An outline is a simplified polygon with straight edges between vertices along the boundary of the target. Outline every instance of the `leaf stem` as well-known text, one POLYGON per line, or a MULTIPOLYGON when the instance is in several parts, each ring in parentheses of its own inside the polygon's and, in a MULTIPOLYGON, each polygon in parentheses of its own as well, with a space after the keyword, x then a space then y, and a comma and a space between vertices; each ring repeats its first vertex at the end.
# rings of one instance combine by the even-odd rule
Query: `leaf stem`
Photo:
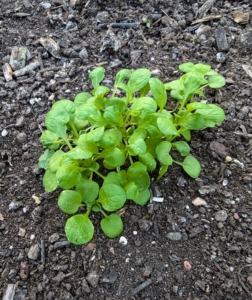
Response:
POLYGON ((94 171, 95 175, 96 174, 104 180, 105 180, 106 177, 102 175, 102 174, 97 171, 94 171))

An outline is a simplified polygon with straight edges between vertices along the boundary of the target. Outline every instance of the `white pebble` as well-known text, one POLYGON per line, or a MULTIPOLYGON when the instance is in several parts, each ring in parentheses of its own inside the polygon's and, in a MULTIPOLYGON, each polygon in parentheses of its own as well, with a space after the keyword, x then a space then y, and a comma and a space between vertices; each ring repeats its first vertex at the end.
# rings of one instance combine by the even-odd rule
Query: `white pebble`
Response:
POLYGON ((127 245, 128 241, 127 240, 124 236, 121 236, 119 240, 119 243, 123 245, 127 245))
POLYGON ((7 136, 8 132, 5 128, 1 133, 2 138, 3 137, 7 136))
POLYGON ((33 241, 35 239, 35 235, 33 233, 30 237, 30 241, 33 241))

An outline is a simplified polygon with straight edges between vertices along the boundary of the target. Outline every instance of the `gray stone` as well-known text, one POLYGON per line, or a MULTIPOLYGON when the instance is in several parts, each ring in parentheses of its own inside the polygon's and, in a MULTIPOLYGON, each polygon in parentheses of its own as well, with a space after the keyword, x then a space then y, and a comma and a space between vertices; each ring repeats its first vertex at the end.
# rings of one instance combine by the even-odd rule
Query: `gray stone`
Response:
POLYGON ((246 47, 251 48, 252 46, 252 28, 250 28, 246 30, 241 34, 241 43, 246 47))
POLYGON ((56 249, 64 247, 70 245, 70 242, 68 241, 62 241, 60 242, 56 242, 54 245, 54 249, 56 249))
POLYGON ((118 273, 116 271, 112 270, 111 270, 109 274, 109 282, 113 284, 116 280, 118 277, 118 273))
POLYGON ((28 253, 28 258, 33 260, 37 260, 39 256, 40 250, 39 244, 35 244, 31 246, 28 253))
POLYGON ((222 27, 221 27, 216 30, 215 35, 217 46, 219 51, 226 51, 230 48, 229 47, 226 36, 226 32, 224 28, 222 27))
POLYGON ((225 210, 221 210, 217 212, 216 212, 215 216, 215 220, 219 222, 224 222, 227 218, 228 216, 226 211, 225 210))
POLYGON ((182 234, 179 232, 171 232, 166 235, 168 239, 175 241, 178 241, 182 239, 182 234))
POLYGON ((58 233, 55 233, 51 235, 48 239, 50 243, 53 243, 59 240, 60 237, 58 233))
POLYGON ((140 229, 146 231, 148 231, 152 225, 153 223, 151 221, 147 220, 139 220, 138 223, 140 229))
POLYGON ((9 205, 9 210, 14 210, 18 209, 21 205, 19 202, 13 200, 9 205))
POLYGON ((89 272, 86 278, 86 279, 91 286, 95 288, 96 287, 98 286, 99 278, 99 276, 96 270, 93 270, 89 272))
POLYGON ((18 133, 17 138, 17 139, 19 143, 23 143, 26 142, 27 138, 27 135, 24 133, 18 133))
POLYGON ((26 58, 27 48, 25 47, 13 47, 12 50, 10 58, 10 62, 9 63, 13 71, 15 71, 21 69, 25 67, 25 62, 26 58))
POLYGON ((88 53, 86 48, 83 48, 79 53, 79 57, 82 59, 87 59, 88 57, 88 53))

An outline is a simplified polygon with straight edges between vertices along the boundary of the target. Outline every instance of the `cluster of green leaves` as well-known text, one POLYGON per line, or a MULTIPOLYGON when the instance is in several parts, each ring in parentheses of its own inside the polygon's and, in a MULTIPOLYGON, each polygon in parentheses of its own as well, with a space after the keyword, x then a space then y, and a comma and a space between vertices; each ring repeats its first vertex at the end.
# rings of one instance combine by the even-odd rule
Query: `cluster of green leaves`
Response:
POLYGON ((63 190, 58 197, 58 205, 63 212, 73 215, 67 220, 65 228, 66 235, 69 241, 75 244, 83 244, 92 239, 94 232, 94 227, 89 217, 91 211, 100 212, 103 216, 100 224, 103 231, 110 239, 119 235, 123 229, 123 223, 120 216, 114 212, 122 208, 128 199, 140 205, 145 205, 150 198, 150 172, 158 169, 158 180, 162 177, 172 163, 179 164, 190 177, 197 178, 201 169, 199 162, 190 153, 191 130, 196 130, 206 127, 213 127, 218 123, 222 122, 225 116, 223 110, 216 105, 193 101, 195 94, 205 98, 202 89, 208 86, 212 88, 221 88, 225 83, 224 78, 211 69, 210 65, 186 63, 179 66, 180 70, 185 73, 177 80, 164 84, 157 78, 152 78, 149 70, 143 68, 133 71, 124 69, 116 74, 113 91, 101 84, 105 74, 105 69, 101 67, 95 69, 89 74, 93 87, 92 93, 82 92, 75 97, 74 101, 63 99, 55 102, 46 116, 45 123, 47 129, 43 133, 40 139, 46 150, 39 160, 39 165, 46 170, 43 179, 43 184, 47 192, 53 192, 58 186, 63 190), (166 107, 168 90, 173 99, 177 100, 177 104, 173 111, 168 111, 166 107), (179 161, 174 160, 172 154, 175 150, 183 159, 179 161), (84 213, 75 214, 80 208, 85 209, 84 213), (100 176, 101 186, 96 182, 100 176))

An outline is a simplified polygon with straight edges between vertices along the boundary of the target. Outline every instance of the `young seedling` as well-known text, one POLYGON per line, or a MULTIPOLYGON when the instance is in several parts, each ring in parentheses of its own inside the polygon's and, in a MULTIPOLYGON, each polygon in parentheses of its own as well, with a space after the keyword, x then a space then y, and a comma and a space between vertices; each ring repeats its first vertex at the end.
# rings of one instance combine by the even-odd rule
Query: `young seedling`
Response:
POLYGON ((58 199, 58 206, 64 213, 72 215, 67 221, 65 227, 66 235, 69 241, 75 244, 84 244, 92 239, 94 232, 94 227, 90 219, 90 212, 99 212, 103 216, 100 225, 104 233, 110 238, 116 238, 123 230, 123 223, 121 217, 114 212, 122 208, 127 201, 132 201, 140 205, 144 205, 150 200, 150 172, 158 170, 157 180, 161 178, 173 163, 179 164, 190 177, 195 178, 199 176, 201 167, 197 159, 190 155, 190 147, 188 143, 191 138, 191 130, 198 130, 207 127, 213 127, 224 120, 225 115, 222 109, 216 105, 199 102, 194 100, 195 95, 206 98, 203 91, 205 87, 220 88, 225 85, 225 79, 207 65, 201 64, 186 63, 179 66, 180 70, 185 73, 179 79, 165 84, 157 78, 151 77, 150 70, 142 68, 134 71, 124 69, 116 74, 113 91, 101 84, 105 74, 105 70, 102 66, 95 69, 89 74, 93 87, 92 93, 83 92, 78 94, 73 101, 66 99, 56 101, 46 116, 45 123, 47 129, 43 132, 40 141, 47 150, 41 156, 39 160, 40 167, 46 170, 43 179, 43 184, 47 192, 51 192, 60 186, 62 190, 58 199), (178 102, 172 111, 166 110, 167 93, 178 102), (174 150, 182 157, 182 161, 174 160, 173 156, 174 150))

